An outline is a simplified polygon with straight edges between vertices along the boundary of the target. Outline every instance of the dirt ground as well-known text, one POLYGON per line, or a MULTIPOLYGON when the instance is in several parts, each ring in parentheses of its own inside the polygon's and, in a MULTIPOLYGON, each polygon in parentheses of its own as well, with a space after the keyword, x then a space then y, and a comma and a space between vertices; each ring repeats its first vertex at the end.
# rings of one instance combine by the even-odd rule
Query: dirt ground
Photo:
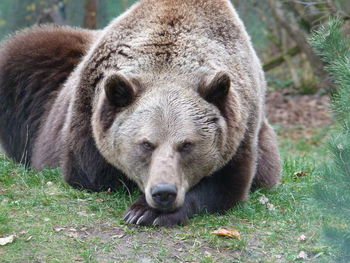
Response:
POLYGON ((283 92, 277 91, 267 93, 266 104, 266 111, 268 119, 272 124, 276 124, 284 128, 292 128, 296 126, 305 127, 305 128, 320 127, 331 123, 329 96, 323 95, 324 96, 316 95, 289 95, 283 92))
MULTIPOLYGON (((238 250, 230 251, 229 255, 223 251, 219 251, 213 246, 199 239, 194 239, 182 240, 179 235, 177 240, 172 238, 177 235, 171 229, 171 239, 167 229, 159 229, 155 231, 143 231, 139 229, 133 233, 129 233, 119 226, 112 226, 108 224, 102 224, 89 229, 84 229, 84 231, 79 231, 79 237, 88 239, 97 237, 107 243, 112 244, 108 252, 97 250, 94 257, 99 263, 110 262, 138 262, 142 263, 161 262, 201 262, 207 256, 215 255, 215 262, 228 262, 226 258, 237 258, 241 252, 238 250)), ((181 229, 178 229, 179 234, 181 234, 181 229)))
MULTIPOLYGON (((100 245, 96 247, 92 257, 95 261, 100 263, 115 262, 151 263, 158 262, 175 262, 194 263, 201 262, 205 263, 214 262, 226 263, 241 262, 240 258, 248 257, 252 259, 261 257, 266 254, 264 246, 259 240, 263 233, 251 233, 246 243, 249 250, 242 249, 228 245, 226 246, 218 246, 203 238, 199 232, 198 235, 189 237, 184 233, 184 229, 189 230, 188 228, 178 227, 168 229, 164 228, 150 230, 146 228, 136 227, 128 227, 117 225, 107 222, 98 222, 93 226, 89 226, 76 229, 68 228, 63 229, 60 234, 80 240, 80 242, 89 242, 89 240, 98 240, 100 245), (101 243, 107 246, 101 246, 101 243)), ((83 258, 76 257, 74 262, 84 262, 83 258)), ((225 239, 222 239, 222 243, 225 243, 225 239)))

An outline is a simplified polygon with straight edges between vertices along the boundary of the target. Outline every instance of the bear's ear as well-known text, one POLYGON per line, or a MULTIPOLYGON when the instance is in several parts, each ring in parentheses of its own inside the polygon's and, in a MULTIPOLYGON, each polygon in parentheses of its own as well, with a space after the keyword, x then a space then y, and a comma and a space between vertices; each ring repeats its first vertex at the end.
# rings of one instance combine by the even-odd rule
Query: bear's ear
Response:
POLYGON ((125 107, 129 105, 134 101, 135 95, 135 88, 132 82, 127 79, 127 77, 122 74, 118 73, 115 73, 108 76, 104 83, 104 88, 106 95, 107 98, 111 104, 117 107, 125 107))
POLYGON ((228 74, 224 72, 217 72, 211 80, 205 80, 200 86, 198 90, 199 94, 207 101, 217 106, 218 106, 222 105, 225 101, 227 96, 228 95, 231 84, 231 82, 230 78, 228 74))

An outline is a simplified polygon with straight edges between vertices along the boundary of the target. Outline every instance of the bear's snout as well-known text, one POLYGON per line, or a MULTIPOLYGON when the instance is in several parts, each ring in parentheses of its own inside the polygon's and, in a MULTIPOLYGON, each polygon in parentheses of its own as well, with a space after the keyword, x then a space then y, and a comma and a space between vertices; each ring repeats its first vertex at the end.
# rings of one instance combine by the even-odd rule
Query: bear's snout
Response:
POLYGON ((175 185, 169 184, 158 184, 151 189, 151 193, 153 201, 158 205, 160 209, 167 209, 172 208, 176 199, 177 195, 177 189, 175 185))

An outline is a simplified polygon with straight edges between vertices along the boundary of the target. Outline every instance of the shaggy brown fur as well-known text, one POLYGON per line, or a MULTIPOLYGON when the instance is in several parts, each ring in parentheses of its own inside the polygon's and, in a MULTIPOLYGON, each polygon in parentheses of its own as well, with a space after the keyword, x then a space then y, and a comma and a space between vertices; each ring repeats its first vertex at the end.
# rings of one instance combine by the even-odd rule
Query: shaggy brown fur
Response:
POLYGON ((204 211, 221 212, 246 199, 251 187, 273 187, 280 179, 280 162, 275 135, 265 118, 264 108, 265 86, 264 74, 244 27, 228 0, 142 0, 100 32, 71 29, 64 27, 38 27, 21 32, 11 37, 3 43, 0 53, 0 138, 5 150, 10 157, 38 169, 48 166, 59 166, 67 182, 73 186, 97 191, 129 184, 128 178, 134 181, 144 193, 130 208, 125 215, 126 222, 144 225, 171 225, 183 223, 194 214, 204 211), (151 187, 164 183, 170 183, 176 186, 177 196, 173 206, 166 210, 158 208, 150 196, 151 187))
MULTIPOLYGON (((87 31, 65 27, 43 26, 22 31, 13 35, 3 42, 0 48, 0 135, 1 143, 6 153, 12 158, 27 165, 30 165, 33 152, 33 146, 41 124, 43 123, 62 85, 85 54, 94 35, 87 31)), ((50 142, 51 147, 55 145, 50 142)), ((58 165, 57 161, 54 165, 58 165)))

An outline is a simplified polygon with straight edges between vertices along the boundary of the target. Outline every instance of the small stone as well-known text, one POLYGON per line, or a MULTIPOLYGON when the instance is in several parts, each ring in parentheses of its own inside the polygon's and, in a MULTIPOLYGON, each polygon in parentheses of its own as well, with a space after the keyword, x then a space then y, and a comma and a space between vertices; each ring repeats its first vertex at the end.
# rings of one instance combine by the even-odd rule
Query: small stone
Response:
POLYGON ((300 251, 297 257, 299 259, 308 259, 308 256, 306 252, 304 251, 300 251))
POLYGON ((267 203, 267 209, 271 211, 275 211, 276 209, 274 205, 270 203, 267 203))
POLYGON ((149 258, 141 258, 140 261, 142 263, 152 263, 153 261, 149 258))
POLYGON ((60 232, 64 230, 66 228, 62 227, 54 227, 54 231, 56 232, 60 232))
POLYGON ((307 237, 303 234, 298 237, 298 241, 306 241, 307 237))
POLYGON ((4 198, 3 199, 1 202, 2 205, 4 205, 8 203, 9 202, 9 198, 6 197, 4 198))
POLYGON ((73 238, 77 238, 78 237, 78 233, 76 232, 70 232, 66 233, 67 236, 73 238))
POLYGON ((258 200, 261 204, 265 204, 268 203, 269 199, 265 196, 261 196, 258 200))
POLYGON ((210 252, 206 251, 204 253, 206 257, 212 257, 212 254, 210 252))
POLYGON ((339 151, 340 149, 340 151, 344 150, 344 146, 341 144, 340 143, 337 147, 339 151))
POLYGON ((76 213, 79 215, 82 216, 89 216, 87 212, 85 211, 80 211, 76 213))

